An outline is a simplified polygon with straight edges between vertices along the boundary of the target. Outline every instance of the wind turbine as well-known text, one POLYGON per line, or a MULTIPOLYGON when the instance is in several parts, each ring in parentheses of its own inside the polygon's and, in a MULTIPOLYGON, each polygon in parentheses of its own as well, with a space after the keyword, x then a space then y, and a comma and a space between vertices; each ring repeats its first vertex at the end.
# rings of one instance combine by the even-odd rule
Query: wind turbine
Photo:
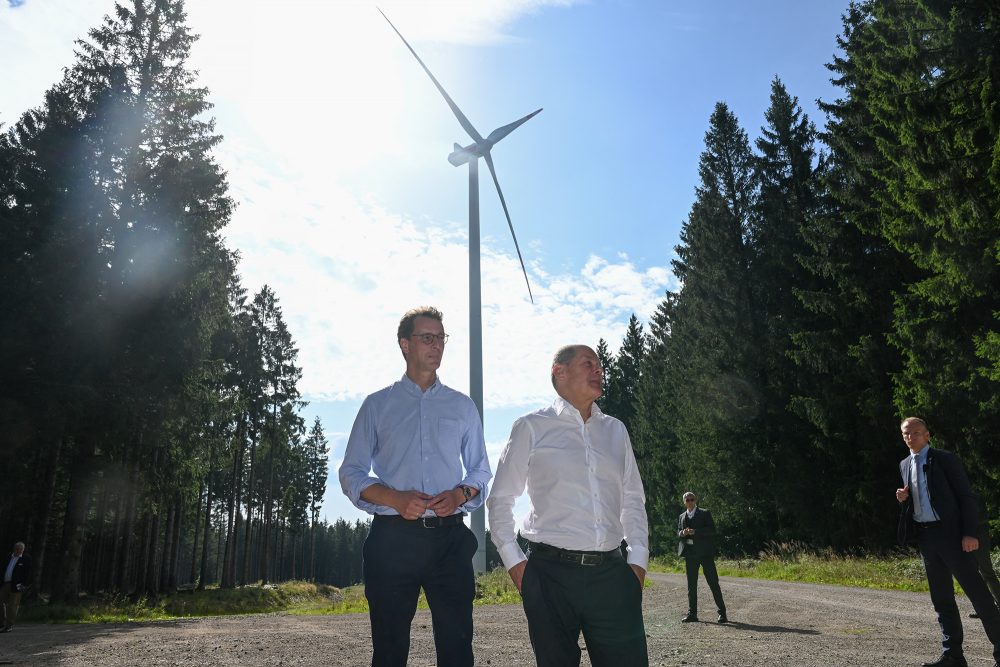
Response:
MULTIPOLYGON (((517 120, 494 130, 484 139, 437 80, 413 48, 380 8, 382 15, 407 47, 442 95, 461 126, 474 142, 466 146, 455 143, 453 152, 448 156, 448 161, 456 167, 467 163, 469 170, 469 307, 470 329, 470 396, 476 405, 482 421, 483 415, 482 341, 479 201, 478 162, 480 157, 486 161, 500 200, 522 269, 531 302, 533 297, 507 205, 498 180, 490 151, 494 145, 531 118, 541 112, 541 108, 517 120)), ((485 524, 485 510, 482 506, 472 514, 472 529, 477 539, 479 546, 473 561, 476 571, 484 572, 486 565, 485 524)))

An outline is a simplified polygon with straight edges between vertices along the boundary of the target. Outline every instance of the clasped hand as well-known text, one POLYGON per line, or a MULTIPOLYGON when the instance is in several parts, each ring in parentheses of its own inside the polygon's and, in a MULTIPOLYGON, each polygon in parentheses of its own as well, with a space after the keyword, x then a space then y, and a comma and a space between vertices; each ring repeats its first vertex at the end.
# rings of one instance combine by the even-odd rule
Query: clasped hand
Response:
POLYGON ((440 493, 434 496, 418 491, 407 491, 397 492, 397 501, 394 507, 405 519, 414 520, 420 518, 429 508, 438 516, 449 516, 455 513, 464 500, 464 495, 458 489, 451 489, 440 493))

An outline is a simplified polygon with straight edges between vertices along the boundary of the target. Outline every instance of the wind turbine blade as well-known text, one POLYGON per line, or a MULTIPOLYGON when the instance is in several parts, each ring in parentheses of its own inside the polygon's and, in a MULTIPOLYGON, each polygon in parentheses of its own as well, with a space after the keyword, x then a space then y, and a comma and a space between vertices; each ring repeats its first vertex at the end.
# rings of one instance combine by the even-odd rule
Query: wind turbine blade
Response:
POLYGON ((419 63, 442 95, 463 128, 477 144, 483 144, 484 140, 482 137, 440 84, 412 47, 379 7, 377 8, 419 63))
POLYGON ((516 121, 493 130, 485 141, 491 146, 503 139, 518 127, 542 111, 541 108, 516 121))
POLYGON ((523 259, 505 200, 504 196, 498 181, 494 165, 489 150, 482 155, 487 164, 497 191, 502 205, 522 269, 528 290, 530 299, 533 305, 533 297, 530 286, 523 259))

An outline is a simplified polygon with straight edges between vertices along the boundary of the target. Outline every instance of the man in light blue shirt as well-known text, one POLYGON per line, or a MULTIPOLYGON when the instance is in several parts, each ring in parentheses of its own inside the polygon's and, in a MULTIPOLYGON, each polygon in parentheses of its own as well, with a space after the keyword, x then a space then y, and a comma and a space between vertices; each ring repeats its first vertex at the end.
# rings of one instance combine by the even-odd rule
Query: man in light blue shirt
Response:
POLYGON ((421 586, 425 592, 431 611, 438 666, 472 666, 472 604, 476 588, 472 560, 479 544, 463 521, 464 515, 482 505, 492 475, 485 447, 481 418, 471 398, 442 384, 437 375, 448 336, 444 333, 442 313, 433 307, 409 310, 400 321, 396 337, 407 366, 402 379, 366 398, 356 418, 339 473, 342 490, 358 508, 375 515, 363 549, 365 593, 369 603, 373 645, 372 666, 406 666, 411 624, 421 586))

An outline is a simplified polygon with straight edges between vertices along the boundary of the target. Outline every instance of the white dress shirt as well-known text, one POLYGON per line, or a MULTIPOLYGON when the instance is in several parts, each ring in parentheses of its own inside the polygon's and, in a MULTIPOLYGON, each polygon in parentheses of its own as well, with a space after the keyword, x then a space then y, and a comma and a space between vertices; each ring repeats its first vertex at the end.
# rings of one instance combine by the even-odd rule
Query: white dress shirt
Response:
POLYGON ((549 407, 524 415, 515 422, 508 442, 501 456, 487 504, 492 539, 507 570, 527 558, 517 543, 513 507, 515 501, 527 489, 532 507, 522 526, 521 535, 528 540, 576 551, 609 551, 619 547, 623 537, 628 543, 627 562, 647 569, 649 553, 644 491, 627 431, 622 422, 601 412, 597 405, 593 405, 590 419, 585 422, 577 409, 560 397, 549 407))

